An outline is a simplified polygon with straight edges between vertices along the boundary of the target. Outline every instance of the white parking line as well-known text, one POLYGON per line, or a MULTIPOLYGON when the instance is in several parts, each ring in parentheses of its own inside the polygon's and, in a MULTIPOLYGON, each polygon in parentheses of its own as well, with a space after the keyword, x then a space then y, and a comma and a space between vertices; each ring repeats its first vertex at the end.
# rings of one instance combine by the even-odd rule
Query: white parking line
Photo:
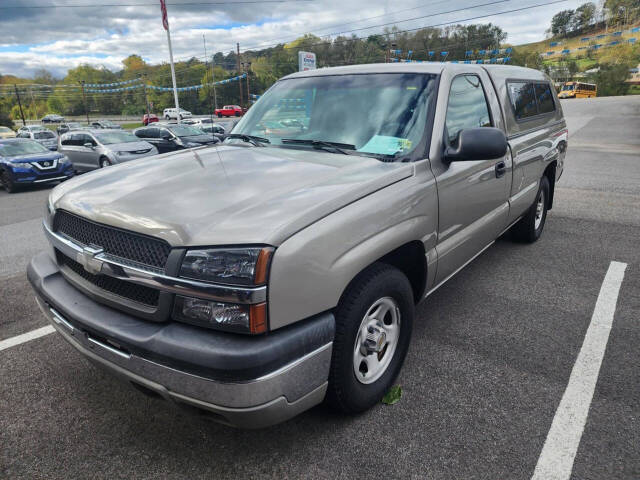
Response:
POLYGON ((54 326, 49 325, 26 333, 13 337, 0 341, 0 351, 30 341, 55 332, 54 326))
POLYGON ((610 265, 603 281, 593 314, 580 351, 570 376, 568 384, 555 415, 533 475, 532 480, 565 480, 570 478, 575 457, 585 425, 613 321, 619 291, 627 264, 613 261, 610 265))

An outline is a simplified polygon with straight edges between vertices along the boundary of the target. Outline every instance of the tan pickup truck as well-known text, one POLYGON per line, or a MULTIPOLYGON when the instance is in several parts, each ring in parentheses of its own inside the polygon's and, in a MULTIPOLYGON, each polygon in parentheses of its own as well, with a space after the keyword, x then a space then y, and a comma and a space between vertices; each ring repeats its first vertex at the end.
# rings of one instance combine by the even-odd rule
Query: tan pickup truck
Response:
POLYGON ((43 226, 51 248, 32 259, 27 273, 41 307, 59 333, 83 354, 147 393, 207 411, 214 420, 242 427, 261 427, 283 421, 323 401, 344 412, 358 412, 374 406, 394 383, 409 347, 415 306, 509 230, 515 240, 532 242, 540 237, 565 157, 568 131, 551 81, 539 71, 519 67, 413 63, 351 66, 300 72, 281 79, 261 97, 220 145, 185 150, 106 168, 68 181, 51 191, 43 226))

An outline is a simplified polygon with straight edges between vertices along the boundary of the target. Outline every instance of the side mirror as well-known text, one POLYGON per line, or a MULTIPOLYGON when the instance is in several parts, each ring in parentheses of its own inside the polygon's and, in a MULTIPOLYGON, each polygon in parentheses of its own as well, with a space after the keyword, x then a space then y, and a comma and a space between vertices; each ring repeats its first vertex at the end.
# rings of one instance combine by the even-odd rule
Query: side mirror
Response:
POLYGON ((94 145, 92 143, 88 142, 84 143, 83 146, 87 148, 92 149, 94 148, 94 145))
POLYGON ((456 147, 448 147, 445 152, 444 156, 447 161, 463 161, 486 160, 494 159, 504 156, 507 152, 507 140, 503 131, 497 128, 491 127, 474 128, 464 129, 459 132, 456 147))

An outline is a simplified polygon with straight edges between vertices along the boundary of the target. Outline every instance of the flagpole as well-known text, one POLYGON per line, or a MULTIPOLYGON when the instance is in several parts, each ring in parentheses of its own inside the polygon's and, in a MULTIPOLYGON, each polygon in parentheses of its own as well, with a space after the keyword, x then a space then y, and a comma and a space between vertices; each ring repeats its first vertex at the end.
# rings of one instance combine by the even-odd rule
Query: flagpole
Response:
POLYGON ((178 95, 177 90, 176 80, 173 56, 169 24, 168 19, 168 15, 166 11, 166 3, 162 0, 160 0, 163 16, 163 25, 165 28, 167 36, 169 52, 170 60, 170 65, 172 78, 174 98, 177 118, 177 124, 181 123, 180 120, 180 112, 178 95))

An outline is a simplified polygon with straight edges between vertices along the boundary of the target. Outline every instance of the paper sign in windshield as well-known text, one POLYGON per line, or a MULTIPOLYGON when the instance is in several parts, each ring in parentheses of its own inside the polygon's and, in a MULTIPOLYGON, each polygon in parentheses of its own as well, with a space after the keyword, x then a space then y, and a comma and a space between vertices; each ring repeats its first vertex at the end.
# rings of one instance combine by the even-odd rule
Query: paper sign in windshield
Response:
POLYGON ((369 153, 389 155, 393 155, 404 150, 410 149, 411 145, 411 141, 407 139, 390 136, 374 135, 363 147, 357 150, 364 153, 369 153))

